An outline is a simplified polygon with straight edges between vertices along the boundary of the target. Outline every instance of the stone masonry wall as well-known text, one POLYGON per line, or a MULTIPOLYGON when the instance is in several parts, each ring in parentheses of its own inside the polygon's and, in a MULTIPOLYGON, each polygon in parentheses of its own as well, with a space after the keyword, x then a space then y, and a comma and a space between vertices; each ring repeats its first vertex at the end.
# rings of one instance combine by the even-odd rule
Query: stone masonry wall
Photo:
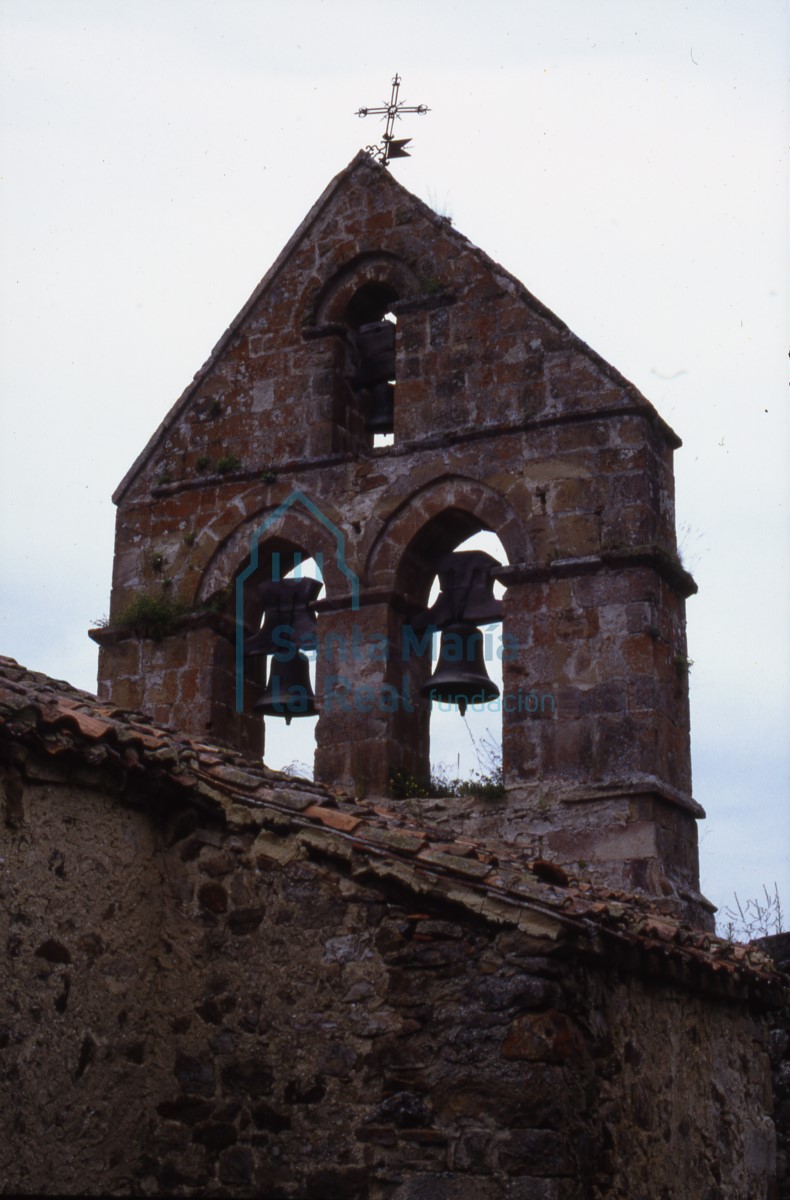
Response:
MULTIPOLYGON (((5 984, 0 1001, 1 1108, 7 1127, 0 1144, 0 1173, 5 1191, 256 1196, 269 1200, 609 1200, 768 1197, 771 1156, 767 1062, 760 1025, 742 1004, 689 993, 569 933, 556 916, 534 914, 517 930, 406 887, 396 852, 408 835, 379 833, 383 852, 353 870, 318 830, 295 831, 286 817, 237 803, 225 819, 155 801, 150 816, 97 787, 98 774, 56 785, 29 759, 24 779, 14 770, 4 772, 3 899, 5 984)), ((278 796, 298 813, 312 797, 281 788, 278 796)))
MULTIPOLYGON (((790 1004, 777 1021, 771 1032, 770 1050, 773 1073, 775 1104, 774 1116, 777 1135, 777 1173, 778 1181, 777 1200, 790 1200, 790 1004)), ((788 971, 789 963, 784 969, 788 971)))
POLYGON ((0 1138, 0 1190, 7 1193, 97 1194, 117 1189, 128 1176, 129 1148, 145 1143, 151 1107, 161 1087, 155 1063, 167 1061, 170 1031, 157 994, 157 979, 167 968, 168 949, 160 934, 166 897, 158 837, 148 816, 120 806, 116 797, 75 781, 67 787, 56 781, 59 772, 47 765, 40 780, 23 783, 17 771, 2 774, 3 814, 0 889, 0 941, 2 960, 0 999, 0 1061, 3 1134, 0 1138))
MULTIPOLYGON (((773 1018, 770 1036, 770 1056, 772 1069, 775 1104, 774 1111, 777 1139, 777 1185, 776 1200, 790 1200, 790 1002, 773 1018)), ((790 978, 790 933, 785 932, 757 939, 757 945, 772 957, 777 968, 790 978)))

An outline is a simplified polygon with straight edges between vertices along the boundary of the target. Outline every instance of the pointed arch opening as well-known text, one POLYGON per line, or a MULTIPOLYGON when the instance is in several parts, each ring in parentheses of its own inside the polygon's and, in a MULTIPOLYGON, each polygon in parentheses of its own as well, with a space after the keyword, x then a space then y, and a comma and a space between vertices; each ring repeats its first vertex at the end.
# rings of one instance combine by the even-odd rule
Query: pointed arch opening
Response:
POLYGON ((397 371, 397 303, 416 292, 416 280, 412 270, 394 255, 384 252, 364 253, 338 271, 321 291, 303 332, 307 339, 328 339, 332 344, 331 361, 332 383, 332 450, 355 453, 384 449, 394 443, 396 434, 395 416, 397 371))
MULTIPOLYGON (((505 569, 509 560, 501 539, 481 518, 466 509, 448 508, 429 519, 412 539, 399 565, 396 587, 404 601, 402 655, 393 672, 392 682, 412 698, 413 708, 398 735, 403 752, 393 774, 395 793, 402 792, 412 783, 419 792, 435 790, 438 783, 447 788, 461 780, 502 781, 502 664, 505 644, 502 621, 488 620, 477 625, 472 617, 468 618, 458 665, 471 698, 493 689, 498 698, 481 703, 472 698, 462 715, 460 704, 436 697, 436 679, 446 681, 454 673, 452 648, 445 643, 443 674, 436 676, 443 636, 458 637, 448 627, 419 637, 413 632, 426 609, 435 611, 440 591, 439 572, 448 555, 481 551, 505 569)), ((500 600, 506 589, 491 576, 491 598, 500 600)), ((453 693, 453 685, 437 690, 453 693)))
MULTIPOLYGON (((477 780, 490 788, 502 784, 502 733, 503 659, 506 649, 502 622, 490 621, 478 627, 482 635, 480 646, 483 671, 500 695, 490 700, 470 703, 464 714, 460 714, 458 706, 444 701, 435 702, 431 704, 429 738, 431 779, 451 787, 459 781, 473 783, 477 780)), ((489 530, 480 530, 454 547, 456 552, 482 551, 495 559, 504 566, 507 562, 505 548, 497 535, 489 530)), ((439 665, 441 633, 433 634, 431 653, 431 671, 434 676, 439 665)), ((429 605, 434 604, 440 592, 438 574, 433 580, 429 594, 429 605)), ((504 585, 495 580, 492 589, 495 599, 501 601, 505 591, 504 585)))
POLYGON ((281 651, 275 653, 252 650, 245 653, 245 675, 249 675, 253 690, 251 706, 263 728, 263 761, 267 767, 312 779, 318 712, 313 703, 316 686, 316 667, 320 641, 317 630, 314 644, 295 649, 287 647, 293 638, 293 624, 299 624, 299 606, 306 603, 309 610, 325 596, 324 555, 280 536, 272 536, 259 545, 257 568, 246 581, 244 592, 244 616, 247 647, 254 647, 268 629, 281 651), (272 584, 297 584, 314 580, 315 587, 289 589, 281 609, 272 611, 272 584), (291 685, 296 687, 294 704, 287 703, 291 685), (264 712, 260 709, 267 699, 271 702, 264 712), (297 593, 295 610, 293 592, 297 593))
MULTIPOLYGON (((313 779, 317 721, 321 716, 317 711, 309 715, 300 715, 288 722, 281 716, 272 714, 262 717, 265 727, 264 764, 272 769, 309 779, 313 779)), ((321 586, 315 590, 313 603, 318 603, 326 594, 320 555, 305 557, 298 549, 280 565, 285 569, 281 579, 287 581, 313 580, 321 586)), ((307 659, 306 678, 303 684, 314 698, 316 691, 317 658, 321 638, 317 638, 315 647, 306 647, 300 652, 307 659)), ((275 659, 268 655, 267 687, 271 687, 271 676, 275 659)))
POLYGON ((397 318, 392 308, 400 297, 392 284, 372 281, 362 285, 352 296, 346 309, 345 321, 349 329, 347 340, 347 378, 350 395, 351 421, 361 427, 366 445, 378 449, 393 444, 396 394, 396 334, 397 318))

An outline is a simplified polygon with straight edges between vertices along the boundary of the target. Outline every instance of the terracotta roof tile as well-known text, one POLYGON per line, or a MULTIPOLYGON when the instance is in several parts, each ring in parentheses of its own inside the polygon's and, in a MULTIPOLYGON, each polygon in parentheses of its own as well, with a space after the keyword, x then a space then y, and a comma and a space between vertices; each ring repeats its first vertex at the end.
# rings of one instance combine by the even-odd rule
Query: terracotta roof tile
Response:
POLYGON ((313 804, 303 810, 303 815, 319 822, 327 827, 351 833, 361 824, 361 818, 350 814, 341 812, 334 808, 328 808, 313 804))
POLYGON ((36 764, 52 762, 51 770, 36 766, 36 778, 64 779, 63 769, 112 773, 112 788, 119 790, 118 778, 150 775, 146 793, 155 797, 161 784, 209 804, 233 827, 258 828, 255 852, 285 862, 301 853, 338 855, 352 861, 359 873, 397 881, 419 896, 461 904, 495 923, 517 925, 535 936, 557 937, 561 927, 645 949, 665 961, 698 965, 728 981, 728 986, 773 986, 772 962, 758 946, 742 947, 682 925, 667 910, 662 900, 595 887, 589 881, 570 878, 559 865, 538 859, 537 847, 494 847, 468 839, 448 840, 446 829, 420 825, 384 802, 360 802, 338 790, 283 775, 228 748, 167 729, 143 714, 122 711, 66 684, 26 670, 13 660, 0 656, 0 740, 16 744, 15 761, 32 751, 36 764))
POLYGON ((50 724, 58 722, 75 727, 84 738, 97 740, 109 735, 110 729, 107 720, 100 720, 89 716, 77 708, 72 708, 65 711, 60 707, 54 712, 49 707, 43 715, 50 724))

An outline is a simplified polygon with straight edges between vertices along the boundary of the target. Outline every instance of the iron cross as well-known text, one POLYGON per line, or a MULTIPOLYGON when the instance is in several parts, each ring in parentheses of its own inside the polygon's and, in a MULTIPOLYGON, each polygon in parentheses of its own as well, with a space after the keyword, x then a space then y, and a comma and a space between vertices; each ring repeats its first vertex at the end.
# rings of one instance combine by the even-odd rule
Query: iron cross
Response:
POLYGON ((395 120, 400 118, 402 113, 416 113, 421 115, 430 111, 426 105, 407 106, 404 102, 399 101, 398 96, 401 80, 397 72, 392 81, 392 89, 390 101, 379 107, 363 107, 358 110, 356 115, 363 117, 370 115, 385 115, 387 119, 381 145, 370 145, 365 148, 368 154, 386 167, 392 158, 409 157, 409 153, 405 148, 412 138, 394 139, 393 132, 395 120))

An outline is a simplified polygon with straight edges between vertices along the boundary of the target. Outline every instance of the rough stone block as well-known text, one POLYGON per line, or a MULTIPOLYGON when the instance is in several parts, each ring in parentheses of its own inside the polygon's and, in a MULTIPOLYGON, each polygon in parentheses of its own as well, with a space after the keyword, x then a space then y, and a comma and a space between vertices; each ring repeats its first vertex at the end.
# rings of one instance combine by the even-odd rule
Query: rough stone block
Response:
POLYGON ((438 1173, 416 1175, 400 1184, 392 1194, 392 1200, 501 1200, 501 1188, 498 1182, 489 1177, 477 1175, 459 1176, 454 1173, 436 1172, 438 1173))

